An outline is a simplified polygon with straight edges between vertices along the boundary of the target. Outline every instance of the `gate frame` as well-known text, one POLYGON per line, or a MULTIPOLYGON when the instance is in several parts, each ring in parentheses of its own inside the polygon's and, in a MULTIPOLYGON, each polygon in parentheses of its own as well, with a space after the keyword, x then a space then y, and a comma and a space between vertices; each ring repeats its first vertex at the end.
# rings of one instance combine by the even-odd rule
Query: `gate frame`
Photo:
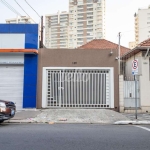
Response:
MULTIPOLYGON (((78 69, 76 70, 82 69, 97 70, 108 70, 110 71, 109 76, 110 74, 110 108, 114 108, 114 68, 112 67, 43 67, 42 72, 43 70, 42 75, 42 108, 51 108, 53 107, 48 107, 47 104, 46 96, 47 94, 46 95, 47 91, 46 88, 45 88, 47 84, 46 79, 47 79, 47 75, 46 71, 49 70, 61 70, 59 71, 63 70, 72 69, 78 69)), ((60 106, 59 108, 61 108, 60 106)), ((101 109, 100 107, 99 109, 101 109)))

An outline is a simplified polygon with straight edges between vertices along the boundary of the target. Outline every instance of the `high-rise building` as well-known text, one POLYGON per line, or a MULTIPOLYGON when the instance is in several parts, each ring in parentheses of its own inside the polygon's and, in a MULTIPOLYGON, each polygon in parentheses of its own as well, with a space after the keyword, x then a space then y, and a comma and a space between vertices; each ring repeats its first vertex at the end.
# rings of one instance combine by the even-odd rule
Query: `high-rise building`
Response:
POLYGON ((57 14, 47 15, 45 17, 45 25, 46 23, 45 30, 45 46, 48 48, 68 48, 68 34, 69 16, 68 12, 63 12, 59 13, 59 11, 57 14))
POLYGON ((8 23, 12 24, 10 23, 15 24, 17 23, 22 24, 22 23, 25 24, 34 23, 33 19, 29 17, 25 16, 22 16, 18 17, 10 19, 6 19, 6 23, 10 24, 8 23))
POLYGON ((94 39, 104 39, 105 37, 105 0, 69 0, 69 14, 70 12, 69 19, 69 48, 75 48, 80 46, 94 39))
POLYGON ((134 40, 133 42, 129 42, 129 48, 132 49, 136 47, 136 42, 134 40))
POLYGON ((146 9, 139 9, 137 14, 135 14, 135 39, 136 45, 144 41, 149 38, 150 38, 150 6, 146 9))
POLYGON ((105 39, 105 10, 106 6, 105 5, 105 0, 69 0, 69 13, 65 12, 55 14, 51 15, 46 15, 45 20, 46 20, 45 35, 45 46, 48 48, 76 48, 94 39, 105 39))

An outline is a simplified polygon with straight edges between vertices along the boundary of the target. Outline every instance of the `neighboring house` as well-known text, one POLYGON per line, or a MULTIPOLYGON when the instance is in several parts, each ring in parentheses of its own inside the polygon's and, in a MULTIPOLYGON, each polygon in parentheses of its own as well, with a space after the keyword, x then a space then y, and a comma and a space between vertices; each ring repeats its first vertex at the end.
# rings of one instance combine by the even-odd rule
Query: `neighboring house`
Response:
MULTIPOLYGON (((118 45, 109 41, 105 40, 94 40, 76 49, 39 49, 38 66, 38 81, 37 104, 37 108, 98 108, 102 108, 113 109, 119 112, 119 86, 118 63, 118 50, 118 45)), ((121 55, 130 50, 129 49, 121 46, 121 55)))
POLYGON ((36 108, 36 94, 37 74, 37 58, 38 50, 37 52, 38 46, 38 25, 36 24, 0 24, 0 99, 5 100, 9 100, 15 102, 18 110, 25 108, 36 108))
POLYGON ((123 72, 122 71, 123 76, 120 77, 120 111, 123 112, 133 112, 135 109, 135 83, 134 78, 132 74, 132 62, 134 59, 138 59, 138 65, 139 69, 138 70, 139 74, 137 77, 137 90, 136 88, 137 94, 137 102, 138 112, 150 112, 150 39, 148 39, 141 43, 136 47, 132 50, 128 52, 122 56, 123 72))

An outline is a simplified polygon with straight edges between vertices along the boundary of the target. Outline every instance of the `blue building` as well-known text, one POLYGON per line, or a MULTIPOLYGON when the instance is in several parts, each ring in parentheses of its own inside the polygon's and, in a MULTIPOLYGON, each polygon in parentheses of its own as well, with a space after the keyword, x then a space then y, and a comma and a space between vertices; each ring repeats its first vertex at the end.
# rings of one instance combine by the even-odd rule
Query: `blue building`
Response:
POLYGON ((38 48, 39 43, 38 32, 38 24, 0 24, 0 99, 6 100, 10 100, 15 102, 18 110, 20 109, 27 108, 36 108, 36 97, 37 75, 37 70, 38 48))

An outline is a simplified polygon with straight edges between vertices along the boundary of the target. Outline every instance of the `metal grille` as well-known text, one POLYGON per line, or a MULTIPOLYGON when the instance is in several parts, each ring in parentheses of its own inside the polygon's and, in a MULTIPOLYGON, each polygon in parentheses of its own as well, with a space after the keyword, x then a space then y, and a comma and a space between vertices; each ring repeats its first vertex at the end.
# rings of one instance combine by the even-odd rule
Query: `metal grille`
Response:
MULTIPOLYGON (((124 104, 126 108, 135 108, 135 81, 124 81, 124 104)), ((140 91, 139 93, 140 89, 139 81, 137 81, 137 90, 136 88, 137 92, 137 107, 140 107, 140 91)))
POLYGON ((72 70, 66 69, 68 70, 47 70, 47 106, 50 107, 93 107, 110 108, 110 77, 109 70, 72 70))

